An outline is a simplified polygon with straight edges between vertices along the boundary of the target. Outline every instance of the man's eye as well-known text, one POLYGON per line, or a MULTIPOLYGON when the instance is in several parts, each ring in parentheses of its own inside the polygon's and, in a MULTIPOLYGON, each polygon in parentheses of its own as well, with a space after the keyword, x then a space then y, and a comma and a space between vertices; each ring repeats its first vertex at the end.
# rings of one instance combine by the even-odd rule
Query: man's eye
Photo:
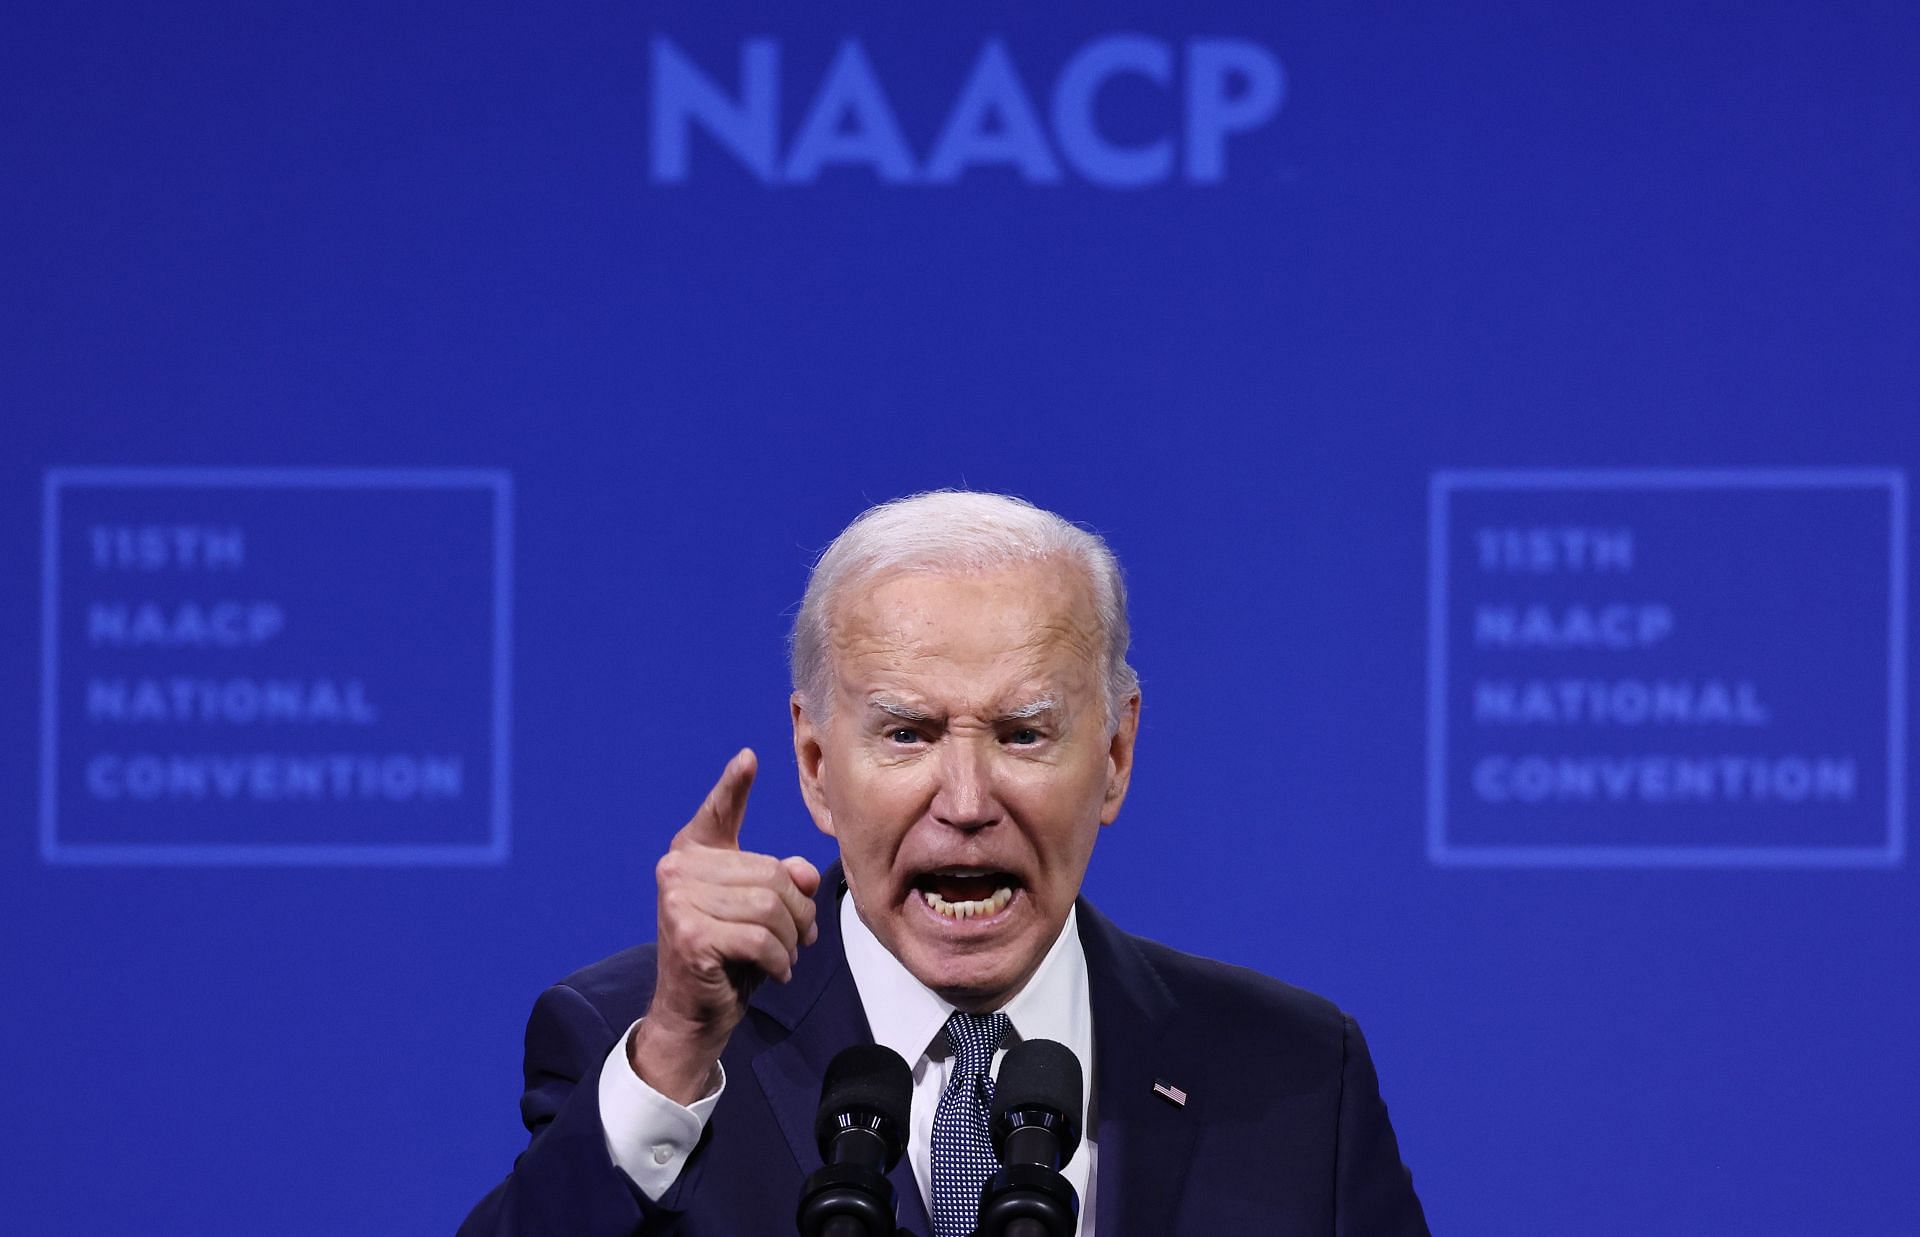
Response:
POLYGON ((1038 743, 1042 737, 1038 731, 1032 728, 1020 728, 1009 733, 1008 741, 1016 745, 1030 745, 1038 743))
POLYGON ((920 737, 917 731, 910 728, 902 727, 891 730, 887 736, 890 741, 900 744, 909 744, 916 743, 920 737))

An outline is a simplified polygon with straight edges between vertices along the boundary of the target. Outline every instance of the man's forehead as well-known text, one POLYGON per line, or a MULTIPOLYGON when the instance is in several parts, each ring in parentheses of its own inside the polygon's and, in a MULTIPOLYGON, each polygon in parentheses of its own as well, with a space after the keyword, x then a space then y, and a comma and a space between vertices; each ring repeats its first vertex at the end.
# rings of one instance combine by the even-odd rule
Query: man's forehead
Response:
POLYGON ((835 609, 831 632, 833 659, 842 691, 864 698, 880 696, 912 705, 919 696, 964 697, 970 706, 1021 708, 1044 696, 1059 700, 1088 688, 1103 645, 1088 590, 1068 572, 1048 571, 1049 564, 1025 564, 999 572, 958 575, 915 573, 883 577, 847 595, 835 609))
POLYGON ((877 575, 848 587, 831 608, 828 618, 834 644, 856 643, 877 638, 903 638, 938 630, 942 619, 964 617, 968 630, 995 636, 1014 645, 1043 644, 1051 640, 1097 638, 1100 627, 1089 582, 1072 566, 1039 559, 978 571, 898 570, 877 575))
POLYGON ((876 646, 865 651, 851 650, 833 659, 839 694, 863 707, 879 709, 890 705, 931 715, 967 714, 1001 717, 1038 714, 1045 707, 1069 707, 1098 690, 1098 676, 1092 659, 1080 652, 1056 646, 1049 654, 1039 648, 985 661, 943 658, 936 652, 914 655, 893 655, 876 646))

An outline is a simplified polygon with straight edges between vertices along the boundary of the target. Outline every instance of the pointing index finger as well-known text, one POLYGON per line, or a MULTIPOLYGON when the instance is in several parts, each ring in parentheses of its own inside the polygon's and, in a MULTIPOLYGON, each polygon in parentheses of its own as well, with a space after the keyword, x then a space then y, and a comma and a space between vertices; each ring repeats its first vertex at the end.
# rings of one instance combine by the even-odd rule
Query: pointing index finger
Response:
POLYGON ((757 771, 757 757, 751 749, 743 748, 730 760, 698 811, 681 832, 681 839, 704 846, 737 849, 748 795, 757 771))

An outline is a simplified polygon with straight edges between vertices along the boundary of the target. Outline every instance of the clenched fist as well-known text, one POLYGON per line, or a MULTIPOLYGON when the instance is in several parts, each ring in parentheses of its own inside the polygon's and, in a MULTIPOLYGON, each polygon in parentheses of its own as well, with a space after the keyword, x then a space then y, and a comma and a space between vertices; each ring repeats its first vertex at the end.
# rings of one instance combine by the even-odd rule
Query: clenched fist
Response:
POLYGON ((744 749, 733 757, 695 815, 678 833, 656 867, 658 891, 657 973, 654 992, 646 1017, 627 1047, 633 1070, 659 1093, 685 1105, 711 1092, 713 1070, 755 987, 766 978, 788 981, 801 948, 817 939, 813 899, 822 876, 804 857, 777 858, 741 850, 739 839, 748 794, 758 768, 754 752, 744 749))

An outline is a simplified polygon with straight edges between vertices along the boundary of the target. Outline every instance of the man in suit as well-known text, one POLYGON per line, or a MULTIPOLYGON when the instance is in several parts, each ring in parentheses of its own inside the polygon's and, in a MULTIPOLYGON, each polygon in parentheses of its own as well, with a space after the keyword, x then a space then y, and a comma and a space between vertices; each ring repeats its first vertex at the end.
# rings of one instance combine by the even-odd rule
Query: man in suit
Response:
POLYGON ((821 1163, 811 1129, 823 1068, 843 1046, 873 1040, 897 1049, 912 1067, 914 1086, 907 1154, 894 1172, 902 1226, 919 1237, 965 1237, 991 1160, 982 1147, 993 1064, 1018 1039, 1058 1039, 1077 1055, 1089 1080, 1082 1147, 1064 1171, 1082 1199, 1081 1237, 1243 1232, 1334 1237, 1413 1237, 1427 1232, 1358 1028, 1329 1002, 1276 981, 1124 934, 1078 895, 1098 831, 1117 817, 1131 776, 1140 705, 1119 568, 1099 537, 1006 496, 943 492, 883 504, 858 518, 816 563, 793 634, 792 732, 804 801, 842 857, 824 876, 803 859, 755 855, 739 842, 756 758, 740 752, 658 865, 658 938, 573 975, 541 996, 528 1025, 522 1117, 534 1136, 507 1179, 478 1205, 461 1231, 477 1234, 789 1233, 802 1180, 821 1163))

